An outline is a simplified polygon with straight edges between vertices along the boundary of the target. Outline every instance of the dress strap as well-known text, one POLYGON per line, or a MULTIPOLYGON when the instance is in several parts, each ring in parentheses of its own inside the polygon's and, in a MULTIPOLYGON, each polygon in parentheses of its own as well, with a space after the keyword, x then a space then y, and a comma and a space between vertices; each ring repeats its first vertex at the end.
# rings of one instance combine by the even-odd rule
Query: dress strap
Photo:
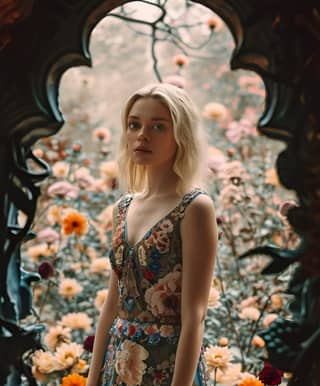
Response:
POLYGON ((133 197, 133 194, 128 193, 121 197, 118 203, 118 209, 119 213, 124 209, 126 209, 128 205, 129 205, 133 197))
POLYGON ((184 217, 185 211, 189 204, 200 194, 204 194, 209 196, 209 194, 205 191, 200 189, 200 188, 196 188, 186 194, 184 196, 180 204, 180 219, 182 219, 184 217))

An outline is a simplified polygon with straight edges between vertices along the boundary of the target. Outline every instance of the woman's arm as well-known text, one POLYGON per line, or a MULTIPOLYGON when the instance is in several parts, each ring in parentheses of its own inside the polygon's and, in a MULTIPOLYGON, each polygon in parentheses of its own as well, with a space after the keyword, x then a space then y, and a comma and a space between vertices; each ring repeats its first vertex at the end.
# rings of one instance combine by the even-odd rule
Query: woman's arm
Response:
POLYGON ((193 382, 199 358, 203 335, 209 292, 211 287, 214 264, 217 248, 217 233, 216 222, 212 200, 208 196, 199 195, 188 207, 181 225, 182 251, 183 260, 182 283, 181 315, 182 327, 176 354, 174 373, 171 386, 191 386, 193 382))
MULTIPOLYGON (((91 360, 90 368, 87 381, 86 386, 98 386, 102 366, 105 352, 108 335, 113 322, 116 316, 118 308, 118 280, 117 276, 113 270, 111 270, 110 277, 108 294, 101 311, 97 324, 94 342, 92 359, 91 360)), ((116 206, 115 204, 113 212, 113 231, 114 229, 117 204, 116 206)))

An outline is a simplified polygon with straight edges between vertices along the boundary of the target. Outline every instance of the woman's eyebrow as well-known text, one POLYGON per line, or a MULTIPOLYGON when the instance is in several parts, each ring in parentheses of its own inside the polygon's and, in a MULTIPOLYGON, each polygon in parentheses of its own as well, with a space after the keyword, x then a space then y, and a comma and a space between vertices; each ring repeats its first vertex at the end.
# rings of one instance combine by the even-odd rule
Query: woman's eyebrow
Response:
MULTIPOLYGON (((163 121, 170 122, 170 120, 162 117, 154 117, 150 120, 153 121, 163 121)), ((129 115, 128 118, 129 119, 140 119, 140 117, 138 116, 133 115, 129 115)))

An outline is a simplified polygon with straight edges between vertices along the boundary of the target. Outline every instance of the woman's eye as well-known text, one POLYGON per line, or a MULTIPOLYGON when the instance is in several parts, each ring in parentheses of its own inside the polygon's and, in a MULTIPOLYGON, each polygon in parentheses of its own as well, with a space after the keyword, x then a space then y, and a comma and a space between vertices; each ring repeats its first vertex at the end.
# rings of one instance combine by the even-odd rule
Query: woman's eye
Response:
POLYGON ((137 122, 129 122, 127 127, 129 128, 127 129, 133 130, 139 128, 139 123, 137 122))
POLYGON ((162 124, 157 124, 153 125, 153 127, 154 129, 159 131, 164 130, 165 126, 162 124))

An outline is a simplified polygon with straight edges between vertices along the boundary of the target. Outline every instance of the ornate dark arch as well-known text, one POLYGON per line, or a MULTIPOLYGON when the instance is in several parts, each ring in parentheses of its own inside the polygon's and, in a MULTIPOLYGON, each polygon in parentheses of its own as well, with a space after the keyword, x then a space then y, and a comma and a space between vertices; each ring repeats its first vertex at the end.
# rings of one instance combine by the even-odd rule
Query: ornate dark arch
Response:
MULTIPOLYGON (((289 211, 289 220, 303 241, 296 251, 279 250, 266 246, 248 252, 243 257, 256 253, 267 253, 274 259, 266 271, 270 273, 280 272, 293 262, 298 262, 288 290, 295 298, 291 305, 293 320, 278 320, 264 334, 271 363, 282 369, 294 373, 289 385, 320 385, 320 375, 320 243, 320 109, 318 94, 320 83, 320 0, 307 0, 303 2, 295 0, 196 0, 220 15, 229 26, 235 41, 235 47, 230 62, 232 69, 242 68, 255 71, 264 81, 267 92, 265 111, 259 121, 259 131, 268 137, 284 141, 288 147, 278 156, 277 167, 281 182, 289 189, 296 190, 300 206, 289 211)), ((48 166, 33 155, 30 148, 37 139, 56 133, 64 124, 58 103, 59 82, 64 70, 74 66, 91 64, 88 43, 92 29, 109 11, 129 1, 105 0, 13 0, 5 5, 0 5, 0 114, 1 118, 0 141, 0 249, 1 253, 0 266, 0 338, 1 352, 9 353, 0 365, 0 384, 16 386, 21 384, 21 374, 26 373, 32 386, 36 384, 22 360, 23 353, 40 345, 41 326, 18 327, 18 321, 30 313, 31 307, 30 283, 38 279, 36 275, 22 271, 20 264, 20 245, 26 238, 31 237, 29 229, 34 216, 39 190, 38 183, 49 174, 48 166), (17 220, 18 208, 28 216, 24 227, 19 227, 17 220), (36 173, 27 167, 30 158, 44 170, 36 173)))

